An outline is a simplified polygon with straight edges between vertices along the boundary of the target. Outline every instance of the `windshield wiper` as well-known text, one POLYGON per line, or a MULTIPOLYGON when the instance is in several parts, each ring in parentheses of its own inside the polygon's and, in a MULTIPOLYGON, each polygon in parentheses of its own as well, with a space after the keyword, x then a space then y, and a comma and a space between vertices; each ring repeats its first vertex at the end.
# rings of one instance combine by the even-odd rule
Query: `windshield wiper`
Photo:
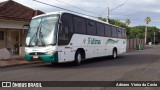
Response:
POLYGON ((38 37, 40 36, 38 35, 42 25, 41 26, 42 18, 38 27, 37 30, 30 41, 29 43, 29 47, 31 45, 31 43, 34 38, 35 37, 35 44, 36 44, 35 46, 38 46, 39 38, 38 37), (36 37, 35 37, 36 36, 36 37))
POLYGON ((31 46, 31 42, 32 42, 32 40, 34 39, 34 37, 36 38, 38 33, 37 32, 33 35, 32 39, 30 41, 28 46, 31 46), (36 37, 35 37, 36 36, 36 37))
POLYGON ((43 35, 41 31, 40 30, 39 38, 40 36, 40 41, 42 46, 45 46, 45 43, 43 35))
POLYGON ((41 25, 41 27, 48 31, 49 32, 51 32, 51 30, 50 30, 45 27, 41 25))

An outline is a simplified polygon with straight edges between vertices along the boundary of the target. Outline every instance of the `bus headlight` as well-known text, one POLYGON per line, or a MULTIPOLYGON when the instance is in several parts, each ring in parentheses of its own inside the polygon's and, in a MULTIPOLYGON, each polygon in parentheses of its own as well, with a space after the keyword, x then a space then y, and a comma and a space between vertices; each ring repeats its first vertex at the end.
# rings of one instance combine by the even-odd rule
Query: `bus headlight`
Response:
POLYGON ((53 54, 55 52, 53 51, 49 51, 45 52, 45 54, 53 54))

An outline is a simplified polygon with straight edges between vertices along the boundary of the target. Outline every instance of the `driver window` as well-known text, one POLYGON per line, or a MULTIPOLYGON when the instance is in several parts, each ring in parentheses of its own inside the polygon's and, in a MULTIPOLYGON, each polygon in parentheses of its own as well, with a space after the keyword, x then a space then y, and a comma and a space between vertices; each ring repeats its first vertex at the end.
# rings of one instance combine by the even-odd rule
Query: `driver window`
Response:
POLYGON ((72 16, 73 15, 69 14, 66 13, 62 15, 61 20, 62 24, 61 25, 61 29, 59 30, 59 34, 58 37, 59 35, 58 41, 58 45, 68 45, 73 34, 73 21, 72 16))
POLYGON ((69 36, 69 27, 65 26, 67 27, 63 27, 59 35, 62 35, 58 38, 61 40, 68 40, 69 39, 68 34, 69 36))

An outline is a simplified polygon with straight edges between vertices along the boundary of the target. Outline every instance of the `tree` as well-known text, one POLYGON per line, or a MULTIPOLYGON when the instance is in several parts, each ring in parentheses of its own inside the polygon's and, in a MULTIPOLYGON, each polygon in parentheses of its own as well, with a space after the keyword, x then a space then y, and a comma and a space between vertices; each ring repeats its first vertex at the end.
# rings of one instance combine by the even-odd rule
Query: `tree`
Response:
POLYGON ((145 35, 145 44, 147 44, 147 33, 148 25, 151 21, 151 18, 149 17, 147 17, 146 16, 145 21, 147 25, 146 24, 145 35))
MULTIPOLYGON (((134 27, 130 27, 130 31, 128 35, 128 38, 131 39, 144 39, 145 37, 145 30, 146 26, 132 26, 134 27)), ((147 31, 147 42, 150 42, 154 43, 153 39, 154 41, 154 31, 156 34, 155 39, 156 37, 155 43, 158 44, 160 40, 160 29, 155 26, 148 26, 147 31)))
POLYGON ((106 22, 106 18, 98 17, 99 20, 106 22))
POLYGON ((131 22, 130 19, 126 19, 125 23, 127 27, 131 22))

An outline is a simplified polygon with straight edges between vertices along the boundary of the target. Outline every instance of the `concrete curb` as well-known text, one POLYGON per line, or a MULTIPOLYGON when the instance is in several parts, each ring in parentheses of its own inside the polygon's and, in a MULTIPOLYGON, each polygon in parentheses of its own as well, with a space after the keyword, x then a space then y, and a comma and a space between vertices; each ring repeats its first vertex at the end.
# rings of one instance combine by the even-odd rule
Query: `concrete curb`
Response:
MULTIPOLYGON (((17 66, 26 65, 33 64, 44 63, 41 61, 29 62, 25 61, 27 62, 21 63, 9 64, 0 65, 0 68, 10 67, 17 66)), ((1 64, 1 60, 0 62, 1 64)))

